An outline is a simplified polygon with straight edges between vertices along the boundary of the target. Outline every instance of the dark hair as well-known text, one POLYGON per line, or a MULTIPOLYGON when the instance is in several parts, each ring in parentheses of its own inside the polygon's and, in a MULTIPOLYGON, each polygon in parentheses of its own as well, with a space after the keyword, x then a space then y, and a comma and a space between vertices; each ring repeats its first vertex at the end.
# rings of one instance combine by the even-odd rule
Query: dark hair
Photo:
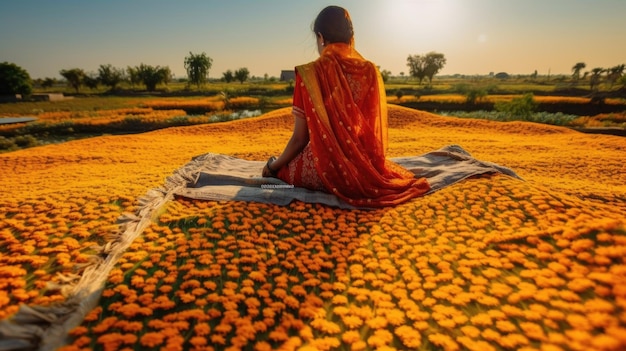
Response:
POLYGON ((328 6, 319 13, 313 24, 313 31, 316 36, 320 33, 327 43, 333 43, 338 42, 350 44, 354 35, 352 23, 348 12, 344 8, 336 6, 328 6))

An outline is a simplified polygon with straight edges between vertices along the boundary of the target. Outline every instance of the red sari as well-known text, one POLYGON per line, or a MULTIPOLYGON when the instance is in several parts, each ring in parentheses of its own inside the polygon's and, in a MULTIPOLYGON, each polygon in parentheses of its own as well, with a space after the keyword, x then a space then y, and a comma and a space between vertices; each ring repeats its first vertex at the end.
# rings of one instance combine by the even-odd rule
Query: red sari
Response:
POLYGON ((308 64, 296 67, 293 113, 298 118, 306 118, 310 141, 303 151, 287 165, 279 170, 278 177, 288 183, 316 190, 324 190, 337 196, 350 204, 360 207, 380 207, 396 205, 425 193, 431 188, 425 178, 414 178, 412 173, 385 158, 387 143, 387 121, 386 96, 381 78, 375 65, 362 57, 350 44, 334 43, 325 47, 319 59, 308 64))

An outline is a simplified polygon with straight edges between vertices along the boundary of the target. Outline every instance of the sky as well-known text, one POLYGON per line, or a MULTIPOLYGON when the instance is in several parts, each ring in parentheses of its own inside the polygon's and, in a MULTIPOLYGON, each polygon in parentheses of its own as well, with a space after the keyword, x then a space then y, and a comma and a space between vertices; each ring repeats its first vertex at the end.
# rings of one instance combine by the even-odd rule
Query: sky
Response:
POLYGON ((330 4, 347 8, 353 21, 356 48, 362 55, 393 75, 408 74, 407 59, 408 55, 422 55, 432 51, 443 53, 447 61, 440 74, 482 75, 500 72, 515 74, 570 74, 576 62, 585 62, 587 71, 597 67, 607 68, 626 63, 626 26, 624 22, 626 0, 337 0, 333 2, 318 0, 89 0, 1 0, 0 5, 0 61, 13 63, 27 70, 32 78, 60 78, 59 71, 63 69, 80 68, 87 72, 97 72, 99 65, 108 64, 121 68, 141 65, 168 66, 176 77, 185 77, 184 59, 191 52, 195 54, 206 53, 213 61, 208 77, 220 78, 225 71, 246 67, 253 76, 279 76, 280 72, 311 61, 319 57, 311 26, 319 11, 330 4))

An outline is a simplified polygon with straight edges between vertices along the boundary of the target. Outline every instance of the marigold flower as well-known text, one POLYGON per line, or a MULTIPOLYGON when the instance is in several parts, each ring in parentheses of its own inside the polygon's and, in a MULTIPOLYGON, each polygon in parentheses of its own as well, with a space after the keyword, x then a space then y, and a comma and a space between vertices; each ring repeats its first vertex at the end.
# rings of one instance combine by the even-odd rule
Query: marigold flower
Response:
POLYGON ((454 351, 459 350, 459 345, 451 338, 447 335, 439 333, 433 333, 428 336, 428 340, 435 345, 443 348, 444 350, 449 351, 454 351))
POLYGON ((363 324, 363 320, 357 316, 351 315, 346 315, 341 317, 341 319, 345 326, 350 329, 354 329, 358 328, 363 324))
POLYGON ((482 313, 480 313, 470 318, 472 324, 482 326, 490 326, 494 323, 493 322, 491 318, 488 314, 482 313))
POLYGON ((324 333, 329 334, 336 334, 341 332, 341 330, 340 326, 333 322, 323 319, 318 319, 315 319, 310 322, 311 327, 312 327, 324 333))
POLYGON ((158 332, 147 332, 140 337, 139 342, 140 342, 142 346, 153 348, 163 343, 164 339, 164 335, 158 332))
POLYGON ((389 345, 393 339, 393 335, 388 330, 384 329, 377 329, 367 340, 368 345, 375 348, 380 348, 389 345))
POLYGON ((498 340, 497 341, 500 346, 507 348, 519 348, 519 346, 523 346, 528 345, 529 341, 528 340, 524 335, 517 333, 509 333, 511 334, 504 335, 498 340))

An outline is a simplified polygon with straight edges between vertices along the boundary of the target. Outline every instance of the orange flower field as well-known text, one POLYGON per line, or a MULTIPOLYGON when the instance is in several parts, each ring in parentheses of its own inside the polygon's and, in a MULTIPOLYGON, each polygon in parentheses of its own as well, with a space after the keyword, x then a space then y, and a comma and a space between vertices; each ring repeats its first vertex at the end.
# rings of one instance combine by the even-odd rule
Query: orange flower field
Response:
MULTIPOLYGON (((472 178, 391 209, 348 210, 298 202, 285 207, 257 203, 204 201, 175 198, 154 214, 144 230, 115 258, 110 253, 118 243, 119 217, 140 210, 142 197, 151 189, 163 186, 165 179, 194 156, 210 151, 258 161, 280 153, 291 134, 293 121, 288 107, 246 120, 166 129, 142 134, 98 137, 0 154, 3 194, 0 204, 0 319, 11 324, 21 306, 56 306, 82 294, 83 285, 77 283, 89 268, 109 259, 113 266, 99 271, 105 281, 88 292, 94 303, 85 311, 72 314, 74 323, 68 337, 57 340, 63 351, 90 349, 115 350, 528 350, 625 350, 626 340, 626 138, 578 133, 566 128, 522 122, 501 122, 445 117, 390 105, 389 157, 420 155, 449 144, 459 144, 476 158, 513 168, 525 181, 497 174, 472 178)), ((50 324, 72 325, 69 319, 50 320, 50 324)))

